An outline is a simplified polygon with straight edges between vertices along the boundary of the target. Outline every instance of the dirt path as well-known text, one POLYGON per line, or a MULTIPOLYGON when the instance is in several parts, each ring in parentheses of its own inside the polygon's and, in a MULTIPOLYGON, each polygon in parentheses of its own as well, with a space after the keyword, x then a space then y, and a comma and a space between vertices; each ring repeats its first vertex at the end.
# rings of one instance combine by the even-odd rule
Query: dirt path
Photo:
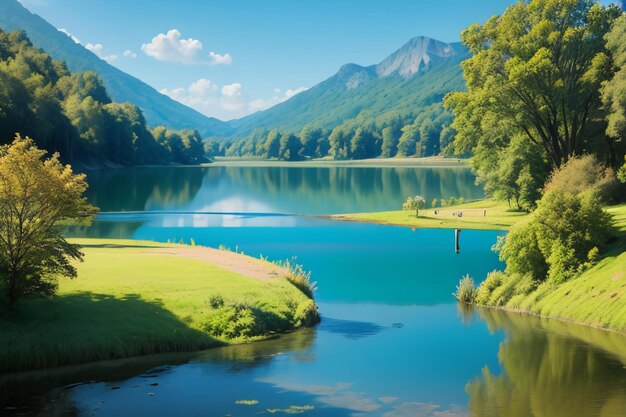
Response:
POLYGON ((144 253, 158 255, 169 255, 202 261, 240 274, 245 276, 263 281, 268 281, 285 275, 286 271, 279 267, 269 262, 225 250, 221 250, 205 247, 184 246, 186 247, 180 247, 154 248, 146 249, 144 253))

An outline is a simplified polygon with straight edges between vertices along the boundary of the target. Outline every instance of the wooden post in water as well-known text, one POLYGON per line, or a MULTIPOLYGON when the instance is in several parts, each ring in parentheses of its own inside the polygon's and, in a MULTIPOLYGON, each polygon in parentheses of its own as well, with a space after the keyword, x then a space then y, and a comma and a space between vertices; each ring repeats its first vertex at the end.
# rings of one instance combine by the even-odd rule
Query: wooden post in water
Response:
POLYGON ((460 239, 460 235, 461 229, 455 229, 455 253, 459 254, 460 252, 460 242, 459 244, 460 239))

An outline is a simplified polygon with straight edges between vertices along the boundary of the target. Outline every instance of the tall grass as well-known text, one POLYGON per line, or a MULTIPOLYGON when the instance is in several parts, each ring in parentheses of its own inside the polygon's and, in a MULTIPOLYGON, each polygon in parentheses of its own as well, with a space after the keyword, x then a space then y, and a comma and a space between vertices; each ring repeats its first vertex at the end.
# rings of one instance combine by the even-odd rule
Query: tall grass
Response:
POLYGON ((303 266, 296 262, 296 257, 289 260, 275 262, 276 265, 286 270, 288 274, 284 277, 310 299, 314 299, 314 292, 317 288, 316 286, 317 282, 311 282, 311 273, 304 270, 303 266))
POLYGON ((456 288, 455 294, 453 294, 455 298, 461 302, 469 304, 473 304, 476 300, 477 292, 474 281, 469 275, 465 275, 460 281, 456 288))

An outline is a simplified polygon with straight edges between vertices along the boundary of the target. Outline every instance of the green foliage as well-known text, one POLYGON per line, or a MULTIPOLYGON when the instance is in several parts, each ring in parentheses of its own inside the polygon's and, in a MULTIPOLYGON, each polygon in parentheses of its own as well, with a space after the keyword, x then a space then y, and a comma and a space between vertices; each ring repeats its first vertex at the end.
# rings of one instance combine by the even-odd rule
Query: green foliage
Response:
POLYGON ((405 211, 416 211, 416 217, 420 216, 419 215, 419 210, 425 208, 426 204, 425 200, 423 197, 419 196, 414 196, 416 197, 408 197, 405 203, 403 203, 402 210, 405 211))
POLYGON ((9 302, 13 304, 21 297, 32 294, 51 295, 56 289, 56 278, 60 276, 67 277, 76 277, 76 270, 70 260, 82 260, 82 254, 77 246, 67 243, 61 234, 63 225, 69 222, 90 221, 96 209, 89 205, 83 195, 87 187, 84 175, 74 175, 70 166, 63 166, 56 155, 44 160, 45 151, 37 149, 30 138, 23 139, 18 135, 12 145, 0 146, 0 276, 4 282, 9 302))
POLYGON ((300 132, 286 130, 281 134, 277 128, 268 133, 266 129, 254 129, 246 136, 238 137, 229 145, 226 155, 231 156, 277 158, 288 160, 307 158, 321 158, 329 156, 337 160, 374 158, 379 157, 414 157, 439 155, 442 150, 442 133, 445 128, 444 146, 448 147, 456 132, 450 126, 452 114, 444 110, 441 104, 437 103, 422 107, 416 117, 414 111, 398 112, 392 111, 377 117, 369 110, 363 110, 354 117, 341 120, 334 123, 330 131, 316 121, 309 122, 300 132), (279 139, 293 133, 298 140, 292 140, 288 159, 281 150, 279 139), (258 145, 265 142, 265 146, 258 145))
POLYGON ((603 133, 606 112, 600 101, 599 86, 604 85, 606 103, 610 102, 607 82, 612 76, 608 47, 615 55, 621 44, 614 33, 604 39, 619 12, 614 6, 603 7, 589 0, 534 0, 511 5, 502 16, 495 16, 482 25, 472 25, 462 33, 462 39, 474 55, 462 64, 468 92, 450 93, 445 100, 446 106, 454 112, 455 118, 451 126, 456 132, 455 140, 447 148, 457 154, 472 153, 472 166, 477 175, 477 181, 484 185, 487 195, 513 203, 520 209, 529 211, 534 209, 550 173, 576 155, 591 153, 613 165, 624 154, 623 141, 607 139, 603 133))
POLYGON ((468 274, 462 278, 457 286, 455 291, 454 296, 458 300, 463 303, 472 304, 475 302, 477 293, 474 281, 468 274))
POLYGON ((572 158, 558 170, 551 175, 545 187, 545 191, 562 190, 570 193, 577 194, 585 192, 594 194, 603 201, 607 202, 611 201, 612 193, 615 189, 615 178, 613 170, 604 166, 592 155, 586 155, 572 158))
POLYGON ((529 274, 534 281, 564 282, 576 273, 590 265, 589 255, 593 249, 602 247, 611 235, 611 218, 603 209, 596 196, 588 193, 574 194, 561 190, 553 190, 546 193, 535 210, 527 221, 513 227, 500 249, 500 258, 507 263, 507 274, 529 274))
POLYGON ((23 32, 6 33, 0 30, 0 140, 0 144, 9 142, 17 131, 37 139, 37 146, 52 153, 59 152, 63 162, 100 162, 105 164, 109 162, 122 165, 155 164, 174 162, 186 164, 207 161, 203 141, 196 131, 167 132, 156 139, 149 130, 141 110, 131 103, 112 103, 101 78, 95 72, 69 73, 64 64, 51 59, 49 55, 33 46, 23 32))
POLYGON ((621 168, 619 170, 617 174, 618 179, 623 183, 626 183, 626 158, 625 156, 625 161, 621 168))
MULTIPOLYGON (((626 136, 626 41, 626 14, 617 19, 611 31, 606 35, 607 43, 607 47, 610 51, 616 71, 613 77, 602 85, 602 99, 605 106, 608 110, 608 122, 607 133, 612 137, 616 139, 614 143, 616 148, 614 152, 615 156, 626 153, 626 143, 624 139, 626 136)), ((620 163, 619 158, 614 162, 620 163)))

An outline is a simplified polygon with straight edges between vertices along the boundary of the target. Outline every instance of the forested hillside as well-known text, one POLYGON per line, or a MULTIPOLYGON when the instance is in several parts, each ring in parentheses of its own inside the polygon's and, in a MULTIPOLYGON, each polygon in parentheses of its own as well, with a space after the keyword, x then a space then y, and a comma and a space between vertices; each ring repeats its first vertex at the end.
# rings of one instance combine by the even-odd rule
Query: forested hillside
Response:
POLYGON ((23 30, 9 33, 0 30, 0 144, 10 143, 16 134, 33 137, 39 147, 50 152, 59 152, 63 160, 71 163, 128 165, 147 164, 160 164, 174 162, 183 164, 201 162, 206 160, 202 139, 197 131, 174 132, 161 126, 151 132, 141 111, 134 103, 113 103, 99 75, 92 72, 69 73, 65 63, 53 60, 47 53, 34 47, 23 30))
POLYGON ((130 102, 141 108, 149 126, 164 125, 171 129, 197 129, 203 137, 214 135, 222 135, 228 133, 229 128, 228 124, 212 117, 208 117, 160 93, 150 86, 140 80, 125 73, 101 59, 81 45, 76 43, 66 35, 39 16, 31 13, 16 0, 1 0, 0 5, 0 29, 7 31, 24 30, 35 46, 43 49, 55 59, 65 61, 70 71, 75 72, 93 71, 97 73, 102 79, 112 100, 118 102, 130 102))
POLYGON ((235 142, 225 151, 228 156, 255 156, 291 160, 329 156, 335 159, 354 159, 401 156, 429 156, 444 153, 454 136, 454 131, 449 127, 452 121, 451 114, 443 110, 442 99, 448 92, 465 90, 460 63, 470 55, 462 44, 448 44, 424 37, 416 37, 377 65, 366 67, 347 63, 331 78, 279 105, 230 123, 237 132, 235 142))

